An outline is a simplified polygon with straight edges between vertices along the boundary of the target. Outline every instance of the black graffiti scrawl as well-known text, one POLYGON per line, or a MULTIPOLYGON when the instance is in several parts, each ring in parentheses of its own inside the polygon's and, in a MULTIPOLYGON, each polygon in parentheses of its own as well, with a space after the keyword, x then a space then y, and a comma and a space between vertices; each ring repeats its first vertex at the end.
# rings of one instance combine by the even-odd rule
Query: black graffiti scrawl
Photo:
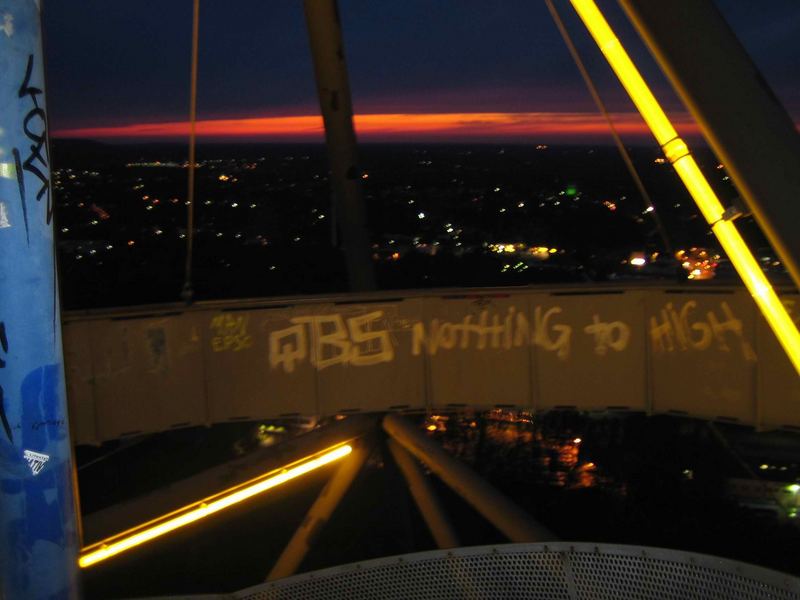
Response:
POLYGON ((43 90, 31 85, 34 56, 30 54, 28 60, 25 75, 18 92, 19 99, 28 98, 32 105, 23 120, 22 127, 25 135, 31 143, 29 147, 27 157, 22 159, 24 152, 17 148, 13 148, 18 186, 27 238, 29 235, 25 188, 24 172, 32 173, 39 181, 40 185, 36 195, 37 201, 41 201, 44 196, 46 200, 46 220, 47 224, 51 223, 53 211, 51 199, 49 173, 49 153, 47 143, 47 117, 44 108, 39 105, 39 96, 43 94, 43 90))
MULTIPOLYGON (((13 442, 12 432, 5 412, 4 393, 2 385, 0 385, 0 420, 7 437, 10 442, 13 442)), ((6 333, 5 322, 0 322, 0 369, 5 369, 6 363, 3 357, 8 351, 8 341, 6 333)))

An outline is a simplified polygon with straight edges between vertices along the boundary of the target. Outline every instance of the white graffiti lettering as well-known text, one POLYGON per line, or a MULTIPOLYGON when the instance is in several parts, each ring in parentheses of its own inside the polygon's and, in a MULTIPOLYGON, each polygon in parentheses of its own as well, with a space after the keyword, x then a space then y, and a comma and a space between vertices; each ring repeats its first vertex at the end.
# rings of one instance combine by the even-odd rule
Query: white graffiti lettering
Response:
POLYGON ((290 373, 295 370, 295 363, 305 359, 308 353, 308 343, 304 327, 301 325, 292 325, 292 326, 276 331, 271 332, 269 338, 269 358, 271 368, 282 366, 285 372, 290 373))
MULTIPOLYGON (((494 312, 488 307, 454 321, 437 318, 426 321, 390 318, 381 310, 350 316, 336 313, 306 315, 289 318, 289 326, 268 332, 269 367, 291 374, 304 362, 319 371, 336 365, 362 367, 392 362, 396 359, 397 332, 410 336, 410 355, 415 357, 423 355, 434 356, 442 352, 474 350, 507 350, 533 346, 555 355, 561 361, 569 360, 572 349, 573 326, 564 322, 562 308, 558 306, 535 306, 529 315, 513 306, 502 312, 494 312)), ((727 302, 721 302, 718 308, 706 311, 703 316, 698 315, 696 300, 690 300, 677 307, 670 302, 649 319, 650 342, 655 353, 702 351, 713 347, 723 352, 739 349, 746 360, 755 360, 755 353, 744 332, 742 321, 736 317, 727 302)), ((591 323, 582 326, 582 332, 591 338, 594 356, 603 357, 628 350, 632 335, 631 325, 619 320, 609 321, 594 312, 591 323)), ((212 322, 212 346, 215 351, 242 349, 252 345, 245 316, 219 315, 212 322)))
POLYGON ((626 324, 620 321, 606 322, 601 321, 599 315, 593 314, 593 323, 584 327, 584 332, 594 337, 595 346, 594 347, 595 354, 599 356, 605 356, 609 348, 618 352, 625 350, 627 348, 630 337, 630 327, 626 324))
POLYGON ((391 362, 394 358, 394 350, 388 330, 371 330, 373 323, 383 317, 383 311, 374 311, 366 314, 345 319, 339 314, 302 316, 290 319, 292 326, 270 333, 270 364, 273 369, 280 366, 287 372, 293 372, 297 363, 307 359, 318 371, 334 365, 370 366, 384 362, 391 362))
POLYGON ((737 341, 743 357, 750 362, 756 360, 756 355, 751 345, 744 337, 742 321, 736 317, 727 302, 723 301, 720 304, 721 319, 713 309, 706 312, 705 319, 698 320, 692 319, 692 314, 697 307, 697 302, 692 300, 684 303, 679 311, 672 303, 668 303, 660 310, 660 319, 654 315, 650 317, 650 335, 653 347, 656 352, 667 353, 692 350, 703 351, 711 348, 714 343, 717 349, 724 352, 731 352, 731 347, 728 342, 731 336, 737 341))
POLYGON ((506 350, 527 345, 531 342, 547 350, 556 352, 557 356, 562 359, 568 358, 570 349, 571 326, 560 324, 549 325, 551 318, 562 311, 560 307, 553 307, 543 313, 541 307, 537 307, 534 312, 534 326, 532 331, 528 318, 511 306, 504 317, 494 313, 489 323, 489 311, 485 309, 480 313, 477 322, 473 322, 473 315, 465 316, 461 322, 450 322, 433 319, 427 328, 423 322, 415 322, 412 327, 412 355, 417 356, 424 351, 431 356, 436 355, 440 349, 449 350, 457 347, 463 351, 471 347, 471 341, 475 341, 474 347, 478 350, 489 348, 506 350))

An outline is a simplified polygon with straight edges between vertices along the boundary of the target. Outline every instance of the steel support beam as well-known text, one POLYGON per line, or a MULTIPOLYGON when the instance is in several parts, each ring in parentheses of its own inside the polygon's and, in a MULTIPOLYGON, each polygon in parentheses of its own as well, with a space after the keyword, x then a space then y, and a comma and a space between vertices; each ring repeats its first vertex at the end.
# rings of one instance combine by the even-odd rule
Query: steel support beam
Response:
POLYGON ((149 493, 92 513, 84 520, 85 538, 88 545, 96 545, 116 536, 120 532, 133 528, 140 524, 164 517, 164 507, 174 509, 188 505, 207 496, 210 490, 220 490, 241 485, 268 472, 312 455, 322 449, 345 443, 353 444, 356 439, 374 431, 378 423, 377 418, 369 415, 353 415, 342 421, 336 421, 273 446, 258 449, 238 459, 217 466, 149 493))
POLYGON ((666 2, 647 0, 620 0, 621 5, 682 100, 698 123, 704 136, 723 164, 752 213, 796 284, 800 289, 800 237, 796 234, 800 218, 800 138, 795 125, 711 0, 673 0, 666 2))
POLYGON ((0 43, 0 241, 0 598, 77 598, 77 547, 78 543, 70 436, 65 394, 59 303, 56 275, 53 217, 39 0, 9 0, 3 3, 0 43))
POLYGON ((304 6, 318 93, 325 129, 326 140, 329 156, 335 211, 346 261, 351 291, 366 291, 375 289, 374 270, 370 254, 361 181, 362 172, 358 164, 351 97, 338 8, 336 0, 304 0, 304 6))
POLYGON ((527 513, 486 482, 470 468, 451 456, 410 422, 398 414, 388 414, 383 421, 383 428, 388 434, 413 455, 424 462, 431 470, 513 542, 540 542, 556 540, 556 536, 545 527, 537 522, 527 513))
POLYGON ((289 576, 295 573, 321 530, 328 521, 360 471, 369 454, 370 447, 362 440, 353 444, 354 448, 350 456, 346 458, 325 486, 299 527, 267 576, 266 580, 271 581, 289 576))
POLYGON ((439 549, 452 548, 460 546, 458 538, 442 508, 433 489, 414 458, 398 443, 392 439, 388 439, 387 445, 396 463, 406 480, 413 498, 439 549))

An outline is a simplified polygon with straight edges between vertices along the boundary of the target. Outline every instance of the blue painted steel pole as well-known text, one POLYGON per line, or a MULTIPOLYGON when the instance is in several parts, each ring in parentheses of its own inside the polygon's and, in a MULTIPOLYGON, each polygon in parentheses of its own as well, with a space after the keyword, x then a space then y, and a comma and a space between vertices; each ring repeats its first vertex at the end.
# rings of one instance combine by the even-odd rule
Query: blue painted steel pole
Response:
POLYGON ((66 405, 59 307, 54 256, 53 211, 44 86, 39 0, 0 0, 0 596, 3 600, 76 598, 78 541, 72 483, 72 461, 66 405))

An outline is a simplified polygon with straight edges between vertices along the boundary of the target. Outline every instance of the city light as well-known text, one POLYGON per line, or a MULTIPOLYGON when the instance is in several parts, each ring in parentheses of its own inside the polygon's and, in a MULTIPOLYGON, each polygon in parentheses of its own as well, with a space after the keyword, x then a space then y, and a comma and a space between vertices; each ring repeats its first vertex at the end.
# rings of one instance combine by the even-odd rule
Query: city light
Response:
POLYGON ((714 277, 720 256, 716 254, 711 254, 707 249, 693 247, 688 250, 680 250, 676 252, 675 256, 682 266, 688 273, 687 278, 691 280, 706 280, 714 277))
POLYGON ((635 252, 631 254, 629 260, 629 264, 635 267, 642 267, 647 264, 647 260, 643 252, 635 252))
POLYGON ((534 246, 536 247, 531 247, 529 251, 531 255, 540 260, 545 260, 549 258, 550 253, 548 247, 538 246, 534 246))
POLYGON ((78 563, 81 568, 88 567, 216 513, 344 457, 352 453, 352 446, 345 444, 336 446, 286 466, 274 470, 260 477, 226 490, 156 519, 91 545, 81 551, 78 563))
POLYGON ((686 144, 678 135, 672 124, 593 0, 570 0, 573 6, 633 101, 640 113, 716 236, 725 252, 757 304, 796 370, 800 375, 800 333, 761 269, 732 221, 726 220, 724 208, 697 165, 686 144))

